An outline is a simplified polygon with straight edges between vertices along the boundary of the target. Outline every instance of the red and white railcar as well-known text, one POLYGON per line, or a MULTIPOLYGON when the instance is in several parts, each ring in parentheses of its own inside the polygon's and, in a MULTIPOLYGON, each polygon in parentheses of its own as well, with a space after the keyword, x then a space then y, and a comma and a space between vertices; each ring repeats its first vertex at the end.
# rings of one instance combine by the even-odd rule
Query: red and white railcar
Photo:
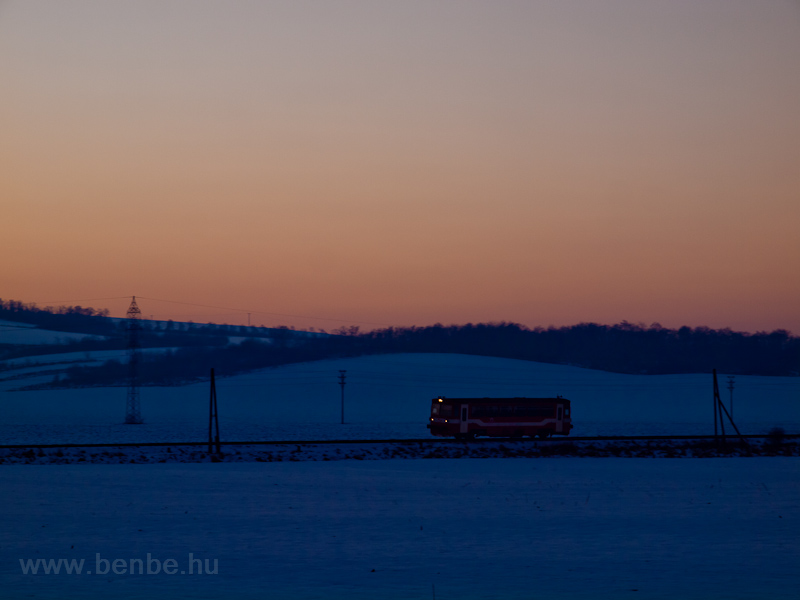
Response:
POLYGON ((571 420, 570 401, 562 397, 550 398, 447 398, 442 396, 432 400, 430 420, 428 427, 433 435, 445 437, 470 438, 477 436, 508 437, 538 436, 544 438, 554 435, 568 435, 573 426, 571 420))

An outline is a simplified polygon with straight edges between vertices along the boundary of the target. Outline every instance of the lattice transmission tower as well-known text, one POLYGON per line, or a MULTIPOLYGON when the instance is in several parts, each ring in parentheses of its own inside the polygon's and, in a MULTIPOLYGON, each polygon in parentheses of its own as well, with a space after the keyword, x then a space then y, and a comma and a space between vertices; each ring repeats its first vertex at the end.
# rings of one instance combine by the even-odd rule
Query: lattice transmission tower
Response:
POLYGON ((139 394, 139 381, 140 339, 139 339, 141 312, 133 295, 127 314, 128 353, 129 363, 129 383, 127 395, 125 424, 140 424, 144 422, 141 416, 139 394))

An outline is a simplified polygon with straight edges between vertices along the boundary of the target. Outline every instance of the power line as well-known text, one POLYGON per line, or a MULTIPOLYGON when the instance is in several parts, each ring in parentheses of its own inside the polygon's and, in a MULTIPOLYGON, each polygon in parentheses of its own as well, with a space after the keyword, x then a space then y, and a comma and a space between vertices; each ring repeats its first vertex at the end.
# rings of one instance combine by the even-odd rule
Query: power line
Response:
POLYGON ((345 323, 353 323, 391 327, 391 325, 384 323, 369 322, 350 319, 340 319, 336 318, 289 314, 255 310, 201 304, 153 298, 139 296, 140 299, 161 302, 206 308, 211 308, 219 310, 228 310, 243 314, 256 314, 297 318, 310 319, 326 321, 333 321, 345 323))
MULTIPOLYGON (((233 311, 225 315, 236 314, 254 314, 327 321, 387 327, 392 327, 393 325, 385 323, 372 322, 350 319, 291 314, 249 309, 209 305, 162 299, 158 299, 150 297, 138 296, 138 299, 204 308, 210 308, 220 310, 233 311)), ((43 301, 37 300, 29 302, 29 304, 63 304, 79 302, 87 302, 111 300, 127 300, 131 296, 123 296, 119 297, 111 297, 67 300, 54 300, 43 301)), ((196 316, 226 316, 224 315, 193 315, 196 316)), ((180 315, 183 316, 193 316, 191 315, 180 315)))
POLYGON ((56 304, 63 303, 86 302, 113 300, 123 299, 127 300, 131 296, 124 296, 122 297, 110 297, 102 298, 80 299, 75 300, 39 301, 32 301, 31 304, 56 304))

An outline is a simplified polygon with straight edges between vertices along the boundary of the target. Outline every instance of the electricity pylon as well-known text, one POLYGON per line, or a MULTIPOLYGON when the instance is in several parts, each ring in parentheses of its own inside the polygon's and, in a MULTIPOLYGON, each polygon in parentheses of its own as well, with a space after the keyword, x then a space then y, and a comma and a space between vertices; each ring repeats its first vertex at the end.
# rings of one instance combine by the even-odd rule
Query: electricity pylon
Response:
POLYGON ((127 314, 128 353, 129 363, 129 383, 127 395, 125 424, 140 424, 144 421, 141 416, 139 396, 139 375, 138 371, 140 355, 140 339, 139 339, 141 312, 133 295, 127 314))

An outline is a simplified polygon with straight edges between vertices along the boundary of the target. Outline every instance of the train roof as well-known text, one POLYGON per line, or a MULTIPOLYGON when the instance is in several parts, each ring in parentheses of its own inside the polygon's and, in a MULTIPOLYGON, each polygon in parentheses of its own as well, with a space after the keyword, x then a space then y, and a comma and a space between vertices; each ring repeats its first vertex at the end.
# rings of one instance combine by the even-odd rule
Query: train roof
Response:
POLYGON ((492 397, 455 398, 440 396, 432 400, 441 400, 444 402, 451 402, 488 403, 540 403, 545 402, 550 403, 558 401, 561 402, 569 402, 568 399, 561 397, 545 397, 541 398, 519 397, 500 398, 492 397))

